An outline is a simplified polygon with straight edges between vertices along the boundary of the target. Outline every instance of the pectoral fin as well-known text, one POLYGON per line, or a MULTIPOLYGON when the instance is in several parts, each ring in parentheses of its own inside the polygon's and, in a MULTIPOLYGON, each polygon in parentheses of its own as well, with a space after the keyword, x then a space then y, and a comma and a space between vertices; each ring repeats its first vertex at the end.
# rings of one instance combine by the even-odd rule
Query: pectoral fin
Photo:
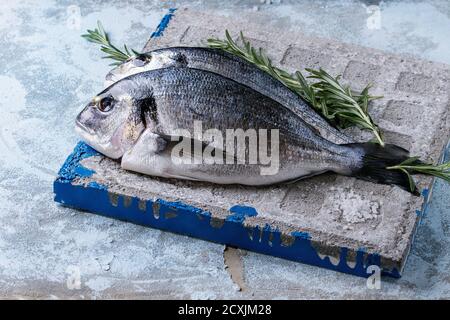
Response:
POLYGON ((158 135, 147 129, 141 135, 135 145, 124 154, 122 158, 121 165, 123 169, 151 175, 160 175, 159 173, 164 171, 164 169, 167 165, 165 161, 161 161, 160 153, 163 153, 167 145, 167 141, 158 135))

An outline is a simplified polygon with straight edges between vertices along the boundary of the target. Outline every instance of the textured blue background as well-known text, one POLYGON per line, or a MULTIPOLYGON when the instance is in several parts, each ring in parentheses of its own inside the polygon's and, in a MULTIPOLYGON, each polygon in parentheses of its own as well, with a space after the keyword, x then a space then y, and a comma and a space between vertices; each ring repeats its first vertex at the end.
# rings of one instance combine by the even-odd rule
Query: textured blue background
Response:
MULTIPOLYGON (((103 77, 109 69, 98 50, 79 37, 85 29, 94 27, 97 19, 101 20, 116 42, 125 42, 135 48, 141 48, 168 8, 158 1, 44 1, 4 2, 0 3, 0 111, 0 233, 0 296, 62 297, 97 297, 212 298, 269 297, 279 298, 424 297, 450 297, 450 253, 450 187, 441 181, 436 185, 428 214, 419 229, 413 250, 401 280, 383 279, 382 290, 368 290, 364 279, 253 253, 244 253, 240 259, 240 270, 245 281, 245 288, 241 293, 225 268, 223 246, 91 215, 58 206, 53 203, 52 183, 57 171, 78 140, 73 131, 73 119, 88 99, 102 87, 103 77), (71 291, 66 282, 80 272, 81 288, 71 291)), ((247 10, 258 10, 271 16, 267 23, 399 53, 407 53, 440 62, 450 63, 450 8, 447 1, 396 1, 380 4, 382 23, 377 30, 367 30, 367 5, 374 2, 347 1, 343 2, 303 1, 294 5, 287 1, 263 4, 259 1, 230 1, 225 4, 217 1, 176 1, 169 4, 178 7, 184 4, 198 8, 206 7, 219 10, 225 14, 244 15, 247 10)))

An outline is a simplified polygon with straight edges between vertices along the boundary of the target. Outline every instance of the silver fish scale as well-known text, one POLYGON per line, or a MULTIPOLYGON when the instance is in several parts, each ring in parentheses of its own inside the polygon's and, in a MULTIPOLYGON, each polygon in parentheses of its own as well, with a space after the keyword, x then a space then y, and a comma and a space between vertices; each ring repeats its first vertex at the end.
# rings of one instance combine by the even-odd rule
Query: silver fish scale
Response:
POLYGON ((142 73, 137 76, 139 82, 150 80, 153 93, 157 106, 160 125, 178 128, 192 129, 194 120, 202 121, 205 129, 216 128, 223 131, 230 128, 241 128, 245 130, 249 128, 260 129, 278 129, 286 134, 290 134, 294 138, 301 137, 301 141, 307 142, 315 139, 327 141, 317 135, 304 121, 289 110, 264 95, 223 77, 212 73, 193 69, 170 68, 142 73), (155 82, 151 80, 157 74, 155 82))
POLYGON ((157 109, 157 120, 155 133, 163 135, 173 135, 176 129, 186 129, 193 135, 194 120, 202 121, 203 130, 212 129, 219 129, 225 137, 225 130, 240 128, 244 130, 251 128, 256 129, 278 129, 280 133, 280 159, 287 163, 291 159, 295 159, 295 163, 305 167, 306 162, 313 164, 320 171, 324 169, 324 164, 328 168, 340 168, 347 157, 349 148, 331 143, 318 134, 298 116, 275 101, 247 87, 217 74, 201 70, 182 68, 167 68, 142 73, 129 77, 141 87, 151 88, 157 109))
POLYGON ((166 54, 172 57, 177 56, 183 56, 182 60, 187 62, 187 65, 191 68, 196 68, 217 73, 231 79, 248 86, 253 89, 273 99, 293 111, 309 124, 319 130, 324 137, 331 138, 333 142, 340 143, 349 143, 353 140, 333 127, 310 107, 306 102, 280 82, 269 75, 243 59, 219 50, 204 48, 187 48, 179 47, 175 48, 160 49, 155 51, 158 54, 166 54))

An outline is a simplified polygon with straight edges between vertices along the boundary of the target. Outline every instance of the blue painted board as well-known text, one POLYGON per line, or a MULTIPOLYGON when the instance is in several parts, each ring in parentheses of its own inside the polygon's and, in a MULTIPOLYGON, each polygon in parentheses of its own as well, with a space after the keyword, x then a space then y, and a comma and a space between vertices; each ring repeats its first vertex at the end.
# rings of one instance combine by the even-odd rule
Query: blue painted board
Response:
MULTIPOLYGON (((306 233, 300 230, 285 235, 274 227, 267 225, 263 228, 257 227, 250 229, 243 224, 246 218, 258 214, 254 208, 231 204, 228 216, 224 219, 213 218, 209 212, 178 202, 169 202, 163 199, 149 200, 112 193, 104 186, 96 182, 91 182, 87 186, 77 183, 78 179, 85 177, 91 177, 94 172, 82 166, 80 160, 100 154, 84 143, 80 142, 75 148, 62 167, 54 184, 55 201, 64 205, 109 217, 150 227, 169 231, 261 253, 318 266, 363 277, 371 276, 367 271, 368 266, 375 265, 380 266, 380 257, 376 254, 369 254, 362 248, 357 251, 355 264, 352 268, 346 263, 348 248, 340 248, 341 256, 337 265, 333 264, 328 257, 322 259, 311 244, 311 237, 306 233)), ((171 9, 161 22, 151 37, 160 37, 175 13, 175 9, 171 9)), ((383 274, 394 277, 400 277, 400 270, 382 270, 383 274)), ((422 211, 417 212, 422 216, 422 211)))

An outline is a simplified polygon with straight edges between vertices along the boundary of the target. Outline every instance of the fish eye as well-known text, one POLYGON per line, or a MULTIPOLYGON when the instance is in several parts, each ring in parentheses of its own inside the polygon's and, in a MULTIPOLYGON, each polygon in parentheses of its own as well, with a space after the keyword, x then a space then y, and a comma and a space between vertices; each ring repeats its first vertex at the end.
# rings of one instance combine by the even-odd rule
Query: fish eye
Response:
POLYGON ((144 54, 139 54, 141 55, 137 55, 132 61, 133 65, 136 67, 141 67, 145 65, 150 59, 150 56, 148 56, 144 54))
POLYGON ((97 103, 97 107, 99 111, 104 112, 108 112, 113 109, 114 101, 114 99, 110 97, 104 97, 97 103))

